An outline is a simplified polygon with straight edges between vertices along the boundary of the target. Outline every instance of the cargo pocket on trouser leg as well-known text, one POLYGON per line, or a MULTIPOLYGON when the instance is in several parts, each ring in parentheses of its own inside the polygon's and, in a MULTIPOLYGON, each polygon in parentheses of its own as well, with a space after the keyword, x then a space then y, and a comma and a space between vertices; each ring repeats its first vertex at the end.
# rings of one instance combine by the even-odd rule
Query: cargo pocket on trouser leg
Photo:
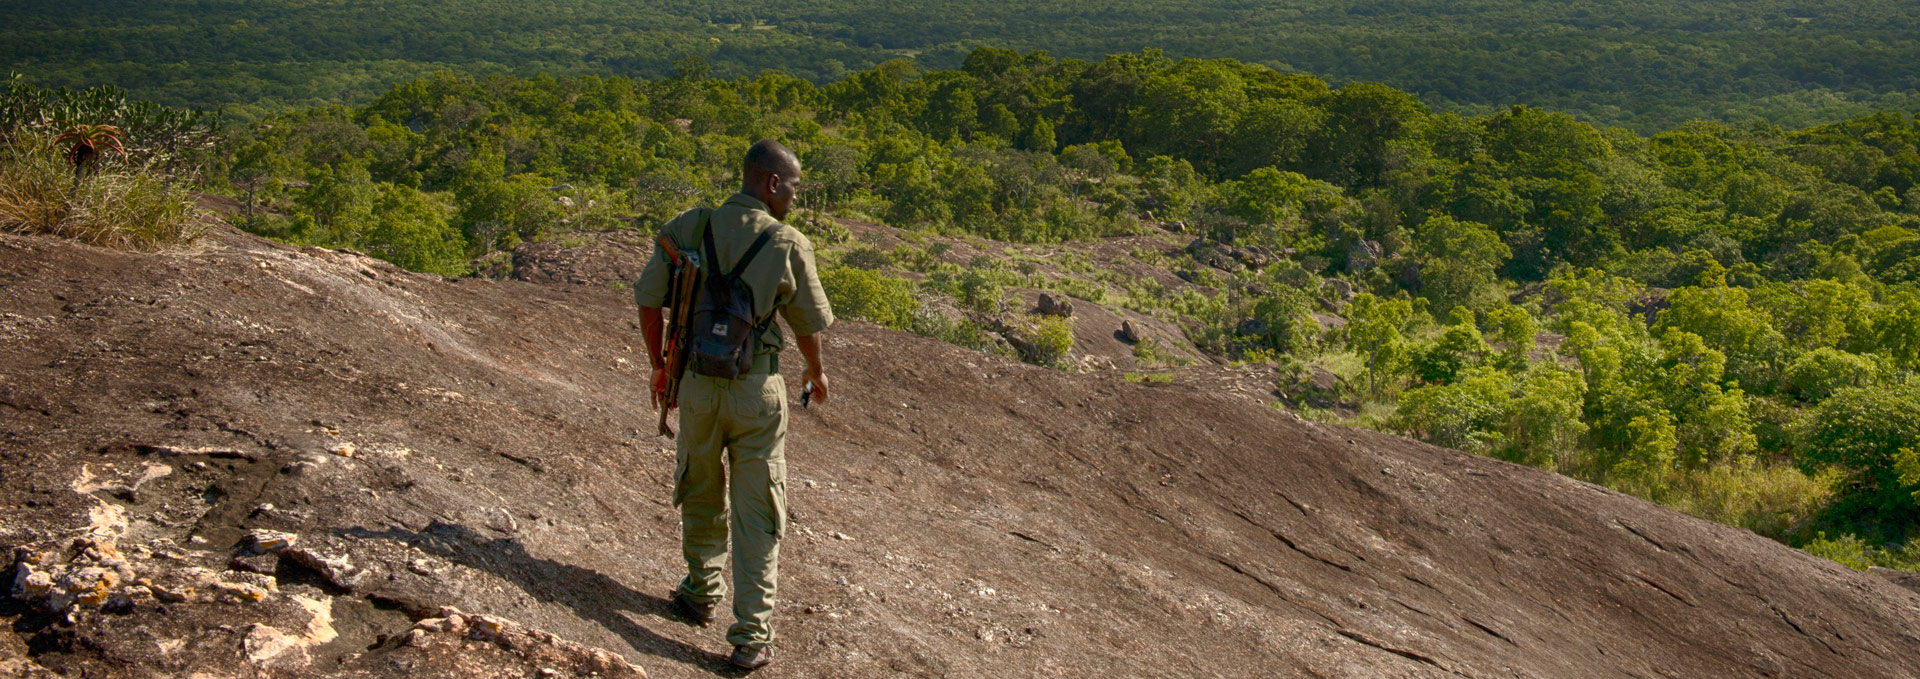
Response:
POLYGON ((770 465, 769 501, 771 508, 773 523, 771 533, 776 539, 783 538, 790 520, 789 517, 786 490, 786 478, 784 461, 780 461, 770 465))
POLYGON ((744 527, 777 538, 783 534, 787 522, 785 493, 786 471, 784 452, 784 384, 779 376, 756 375, 741 380, 732 395, 735 418, 731 452, 737 516, 745 520, 744 527))
POLYGON ((683 450, 676 450, 676 464, 673 474, 672 505, 677 508, 683 504, 687 490, 685 478, 689 465, 687 451, 683 450))
POLYGON ((787 472, 784 457, 784 438, 786 430, 786 416, 789 408, 786 398, 785 381, 778 375, 772 375, 762 390, 762 398, 767 408, 766 417, 775 429, 774 439, 768 451, 769 497, 772 514, 772 533, 776 539, 783 537, 789 522, 788 505, 786 491, 787 472))

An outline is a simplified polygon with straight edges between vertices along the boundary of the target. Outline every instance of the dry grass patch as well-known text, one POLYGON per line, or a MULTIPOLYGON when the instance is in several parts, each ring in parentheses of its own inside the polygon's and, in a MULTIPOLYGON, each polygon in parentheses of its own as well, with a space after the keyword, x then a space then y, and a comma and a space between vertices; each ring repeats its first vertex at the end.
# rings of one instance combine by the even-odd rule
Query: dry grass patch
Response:
POLYGON ((44 137, 23 134, 0 148, 0 230, 16 233, 47 234, 105 247, 150 251, 191 244, 205 233, 204 223, 190 191, 144 168, 105 163, 76 181, 74 171, 44 137))

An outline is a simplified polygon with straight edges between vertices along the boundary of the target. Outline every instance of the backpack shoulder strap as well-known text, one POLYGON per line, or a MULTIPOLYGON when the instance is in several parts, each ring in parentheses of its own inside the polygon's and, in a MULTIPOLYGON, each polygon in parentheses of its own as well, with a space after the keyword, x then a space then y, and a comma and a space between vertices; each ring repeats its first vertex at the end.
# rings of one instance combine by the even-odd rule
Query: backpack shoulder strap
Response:
POLYGON ((771 240, 773 229, 768 229, 760 234, 742 256, 728 275, 736 279, 743 274, 746 268, 756 256, 771 240))
MULTIPOLYGON (((737 279, 751 262, 770 242, 773 234, 773 228, 760 233, 727 275, 728 278, 737 279)), ((702 239, 706 258, 711 266, 711 271, 718 273, 720 269, 719 260, 710 222, 711 210, 702 221, 702 239)))
POLYGON ((702 232, 703 248, 706 261, 710 271, 717 272, 720 267, 714 239, 712 233, 711 217, 713 210, 708 210, 702 218, 700 227, 702 232))

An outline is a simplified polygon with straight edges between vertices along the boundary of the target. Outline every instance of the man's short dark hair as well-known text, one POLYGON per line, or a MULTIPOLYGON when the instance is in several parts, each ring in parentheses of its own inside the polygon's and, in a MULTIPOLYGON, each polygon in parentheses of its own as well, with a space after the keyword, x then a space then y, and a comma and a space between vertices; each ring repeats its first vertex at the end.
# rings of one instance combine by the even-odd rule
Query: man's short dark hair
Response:
POLYGON ((793 152, 778 141, 768 139, 757 142, 747 151, 743 164, 743 177, 750 183, 756 183, 757 179, 768 174, 773 174, 789 180, 796 178, 801 170, 799 160, 793 152))

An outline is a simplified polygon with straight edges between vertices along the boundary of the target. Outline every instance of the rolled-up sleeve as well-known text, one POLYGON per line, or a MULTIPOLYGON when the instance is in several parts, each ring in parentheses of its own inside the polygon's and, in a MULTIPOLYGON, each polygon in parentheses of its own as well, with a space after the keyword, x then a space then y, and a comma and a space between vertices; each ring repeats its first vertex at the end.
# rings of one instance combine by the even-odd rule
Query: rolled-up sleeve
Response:
POLYGON ((789 269, 793 277, 793 297, 782 308, 782 315, 795 336, 811 335, 825 330, 834 320, 829 301, 819 279, 810 242, 802 238, 794 243, 789 256, 789 269))

